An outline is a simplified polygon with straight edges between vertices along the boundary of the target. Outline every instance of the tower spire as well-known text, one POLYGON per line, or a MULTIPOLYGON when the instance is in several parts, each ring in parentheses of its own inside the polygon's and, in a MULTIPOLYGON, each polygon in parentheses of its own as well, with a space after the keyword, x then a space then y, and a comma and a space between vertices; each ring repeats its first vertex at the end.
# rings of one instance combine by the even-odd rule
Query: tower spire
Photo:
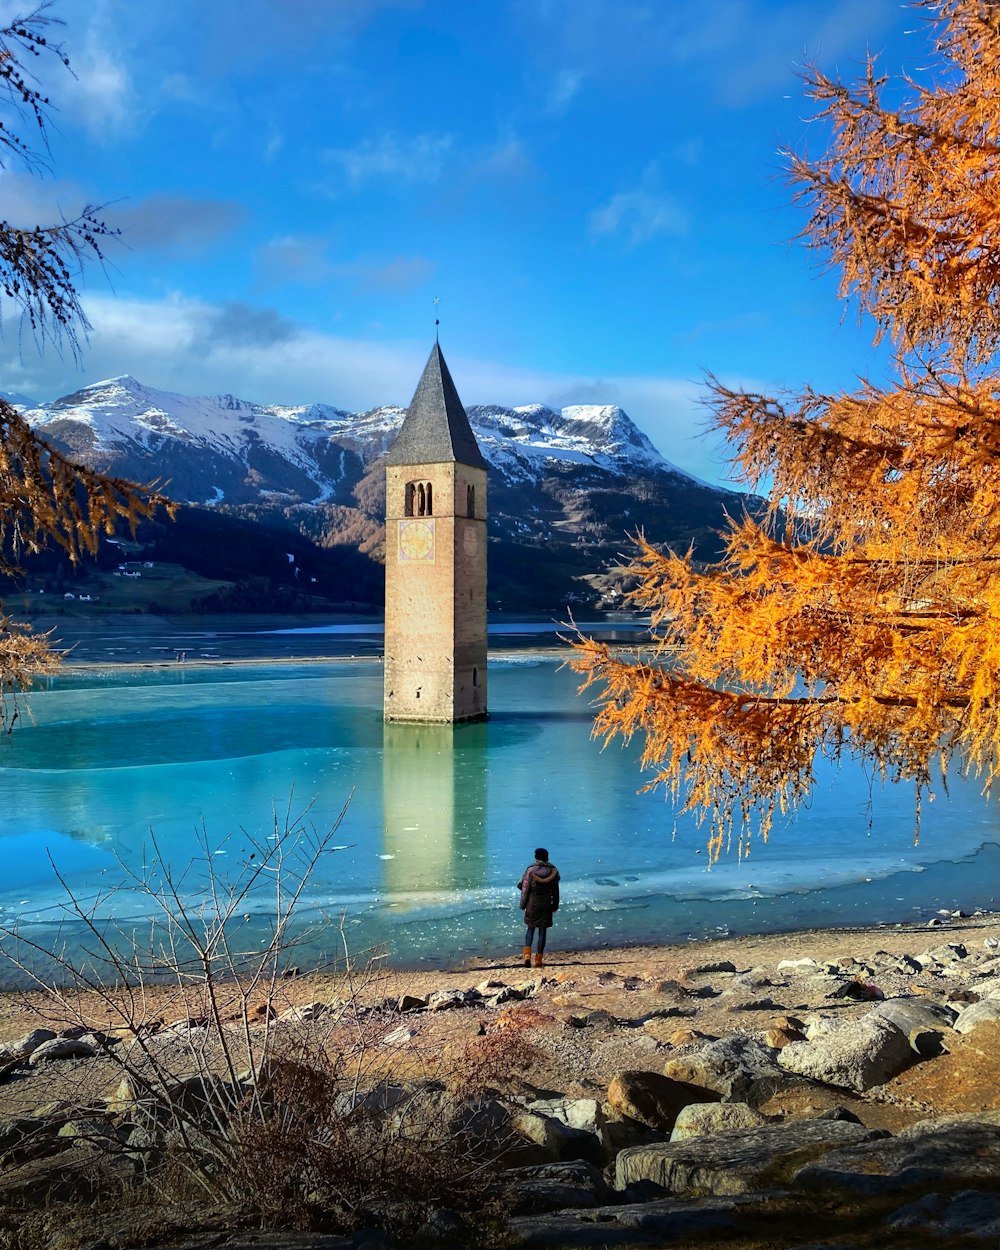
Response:
POLYGON ((390 449, 386 461, 388 465, 440 463, 456 462, 483 469, 487 467, 439 345, 435 342, 400 431, 390 449))

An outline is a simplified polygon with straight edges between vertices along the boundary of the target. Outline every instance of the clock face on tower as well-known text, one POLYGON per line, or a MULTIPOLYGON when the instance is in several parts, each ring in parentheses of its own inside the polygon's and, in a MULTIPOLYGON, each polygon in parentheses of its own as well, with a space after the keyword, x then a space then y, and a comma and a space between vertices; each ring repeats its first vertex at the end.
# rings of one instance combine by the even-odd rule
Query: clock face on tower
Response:
POLYGON ((435 553, 435 535, 433 519, 425 520, 407 520, 398 521, 398 559, 399 563, 414 561, 434 562, 435 553))

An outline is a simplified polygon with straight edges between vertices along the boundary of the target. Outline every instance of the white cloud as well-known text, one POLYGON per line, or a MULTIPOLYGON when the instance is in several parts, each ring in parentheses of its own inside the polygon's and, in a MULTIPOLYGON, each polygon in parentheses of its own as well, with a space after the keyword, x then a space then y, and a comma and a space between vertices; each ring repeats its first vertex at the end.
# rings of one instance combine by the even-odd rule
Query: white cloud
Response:
POLYGON ((387 133, 376 139, 366 139, 352 149, 330 149, 323 154, 325 159, 341 166, 348 181, 354 188, 373 178, 393 179, 408 182, 434 182, 441 176, 452 145, 451 135, 422 134, 402 141, 396 133, 387 133))
POLYGON ((687 227, 687 218, 674 197, 661 189, 658 166, 654 162, 645 171, 637 188, 614 195, 604 206, 592 212, 589 222, 589 232, 592 238, 622 235, 630 246, 638 246, 661 234, 683 234, 687 227))
POLYGON ((72 60, 73 77, 67 76, 59 93, 63 111, 88 130, 92 138, 109 143, 137 125, 142 109, 140 100, 136 92, 122 51, 114 47, 103 24, 95 24, 88 29, 84 38, 74 45, 72 60))

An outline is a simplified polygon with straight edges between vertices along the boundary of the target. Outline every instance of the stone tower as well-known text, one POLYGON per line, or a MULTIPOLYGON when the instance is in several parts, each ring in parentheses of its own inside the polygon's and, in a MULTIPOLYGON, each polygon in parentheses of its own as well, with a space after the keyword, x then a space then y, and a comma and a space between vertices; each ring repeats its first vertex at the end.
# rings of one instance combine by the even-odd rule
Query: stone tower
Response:
POLYGON ((453 723, 487 718, 486 551, 486 465, 440 349, 435 343, 399 433, 388 454, 386 464, 386 487, 384 720, 453 723))

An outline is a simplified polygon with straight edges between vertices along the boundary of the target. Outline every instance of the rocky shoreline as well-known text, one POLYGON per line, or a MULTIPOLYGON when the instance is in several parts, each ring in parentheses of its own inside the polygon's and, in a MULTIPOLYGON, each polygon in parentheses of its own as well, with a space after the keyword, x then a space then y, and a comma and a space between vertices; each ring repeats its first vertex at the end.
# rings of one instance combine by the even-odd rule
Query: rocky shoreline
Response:
MULTIPOLYGON (((87 1209, 65 1208, 42 1243, 61 1250, 158 1246, 390 1247, 396 1245, 616 1246, 713 1244, 737 1237, 739 1246, 801 1247, 827 1244, 911 1247, 994 1244, 1000 1236, 1000 917, 951 914, 929 925, 774 935, 676 947, 555 954, 538 972, 495 960, 441 974, 367 970, 363 975, 284 978, 242 1005, 264 1063, 227 1075, 212 1056, 220 1038, 192 992, 154 986, 125 1013, 114 996, 5 995, 0 1006, 0 1213, 7 1222, 86 1192, 87 1209), (207 1081, 229 1107, 265 1091, 275 1054, 345 1053, 363 1034, 367 1068, 344 1107, 347 1118, 365 1113, 378 1128, 433 1107, 432 1123, 462 1124, 456 1138, 491 1157, 483 1194, 500 1195, 485 1227, 475 1209, 376 1193, 349 1229, 293 1233, 295 1213, 254 1232, 231 1207, 208 1204, 146 1218, 146 1235, 135 1227, 136 1207, 92 1214, 103 1185, 133 1185, 162 1159, 176 1126, 170 1108, 196 1101, 188 1121, 205 1115, 207 1081), (141 1053, 157 1059, 152 1081, 127 1056, 141 1053), (89 1177, 81 1191, 69 1174, 89 1177)), ((227 1001, 222 1028, 235 1028, 240 1015, 227 1001)))

